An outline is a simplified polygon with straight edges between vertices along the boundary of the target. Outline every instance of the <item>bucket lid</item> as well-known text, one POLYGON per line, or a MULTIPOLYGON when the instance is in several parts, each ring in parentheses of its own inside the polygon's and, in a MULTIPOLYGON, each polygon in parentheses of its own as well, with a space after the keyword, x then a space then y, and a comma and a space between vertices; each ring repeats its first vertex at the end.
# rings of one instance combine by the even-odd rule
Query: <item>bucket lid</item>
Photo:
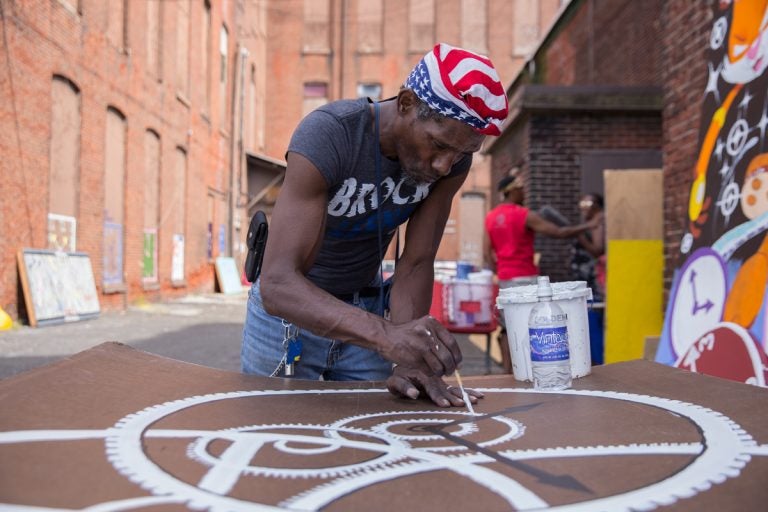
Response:
MULTIPOLYGON (((535 283, 531 285, 516 286, 500 289, 497 299, 497 308, 501 309, 505 304, 534 303, 538 301, 537 291, 538 287, 535 283)), ((587 285, 586 281, 569 281, 565 282, 557 282, 551 283, 553 300, 566 300, 580 298, 592 299, 592 291, 587 285)))

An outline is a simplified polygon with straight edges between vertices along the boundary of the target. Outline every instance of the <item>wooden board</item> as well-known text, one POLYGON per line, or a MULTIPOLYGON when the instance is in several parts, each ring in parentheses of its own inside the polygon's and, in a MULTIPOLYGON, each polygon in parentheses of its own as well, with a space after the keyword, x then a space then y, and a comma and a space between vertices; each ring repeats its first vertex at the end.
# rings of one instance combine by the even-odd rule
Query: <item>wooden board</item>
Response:
POLYGON ((234 258, 230 257, 217 257, 215 261, 215 268, 219 291, 225 294, 233 294, 243 292, 243 287, 241 281, 241 274, 238 270, 234 258))
POLYGON ((86 253, 76 252, 59 252, 47 250, 21 249, 17 255, 20 276, 29 322, 31 326, 82 320, 99 315, 100 309, 90 258, 86 253))
POLYGON ((0 510, 192 510, 273 511, 277 510, 370 511, 415 510, 422 512, 544 510, 659 510, 690 511, 765 510, 768 497, 768 424, 765 420, 766 389, 692 373, 643 360, 599 366, 566 391, 539 393, 510 376, 466 377, 463 384, 484 391, 473 416, 464 408, 440 408, 425 400, 398 399, 386 391, 384 383, 308 381, 250 376, 179 362, 109 342, 70 358, 0 381, 0 410, 12 412, 0 415, 0 510))
POLYGON ((630 360, 643 357, 645 336, 659 336, 663 323, 663 191, 661 170, 638 170, 604 171, 606 234, 606 303, 604 356, 607 363, 630 360))
POLYGON ((605 196, 606 232, 606 239, 663 239, 663 183, 661 170, 604 170, 605 196))

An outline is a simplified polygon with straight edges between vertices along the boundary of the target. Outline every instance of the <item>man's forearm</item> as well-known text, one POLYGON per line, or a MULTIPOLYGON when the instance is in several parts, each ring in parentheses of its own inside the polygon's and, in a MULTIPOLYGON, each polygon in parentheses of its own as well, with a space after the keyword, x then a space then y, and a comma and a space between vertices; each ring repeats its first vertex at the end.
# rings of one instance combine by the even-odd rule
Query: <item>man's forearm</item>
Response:
POLYGON ((399 274, 396 272, 390 296, 390 316, 393 323, 403 323, 428 314, 431 304, 434 273, 432 265, 424 265, 422 270, 417 269, 399 274))
POLYGON ((263 300, 266 311, 271 315, 280 317, 317 335, 359 345, 374 350, 386 339, 385 328, 385 320, 379 316, 343 302, 316 286, 302 276, 279 282, 273 282, 263 279, 261 283, 263 300))

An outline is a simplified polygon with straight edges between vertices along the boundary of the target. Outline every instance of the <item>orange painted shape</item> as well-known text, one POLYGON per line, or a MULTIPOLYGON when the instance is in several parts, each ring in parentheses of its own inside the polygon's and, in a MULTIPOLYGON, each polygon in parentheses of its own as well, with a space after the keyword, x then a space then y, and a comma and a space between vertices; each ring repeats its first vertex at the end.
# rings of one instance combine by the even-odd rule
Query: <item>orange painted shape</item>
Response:
POLYGON ((731 28, 729 36, 728 53, 729 60, 733 62, 741 58, 755 41, 764 28, 761 24, 765 12, 768 7, 768 0, 734 0, 732 18, 731 28))
POLYGON ((723 317, 723 321, 735 323, 745 328, 749 328, 755 320, 758 314, 764 298, 766 286, 768 282, 768 236, 765 237, 760 248, 755 254, 748 258, 739 270, 731 290, 726 300, 723 317))
POLYGON ((706 191, 706 172, 717 137, 724 123, 726 114, 731 104, 743 86, 743 84, 736 84, 731 90, 721 106, 714 114, 704 140, 701 147, 694 172, 694 181, 692 185, 689 200, 689 219, 693 222, 697 221, 703 209, 704 198, 706 191))

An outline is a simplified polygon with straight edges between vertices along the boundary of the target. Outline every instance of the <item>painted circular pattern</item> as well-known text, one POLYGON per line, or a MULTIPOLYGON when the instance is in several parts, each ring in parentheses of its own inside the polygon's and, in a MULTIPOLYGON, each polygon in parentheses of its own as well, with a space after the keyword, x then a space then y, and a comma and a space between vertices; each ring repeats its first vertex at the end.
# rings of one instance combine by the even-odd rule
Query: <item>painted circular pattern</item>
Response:
MULTIPOLYGON (((753 438, 730 419, 717 412, 690 403, 630 393, 571 390, 555 393, 541 393, 526 389, 481 389, 489 397, 514 395, 513 401, 521 406, 472 418, 454 411, 428 410, 390 413, 374 412, 341 419, 329 424, 264 424, 205 431, 178 428, 176 416, 193 410, 199 415, 213 404, 235 399, 253 401, 256 406, 267 397, 316 395, 320 390, 245 391, 197 396, 153 406, 121 419, 108 433, 106 444, 108 458, 118 471, 157 496, 205 510, 236 510, 321 509, 375 485, 395 485, 401 477, 447 471, 460 478, 468 478, 514 510, 550 506, 555 510, 616 510, 647 509, 688 497, 738 474, 750 458, 756 444, 753 438), (606 461, 650 454, 682 458, 682 462, 664 476, 591 499, 573 499, 566 503, 547 502, 547 485, 533 484, 514 475, 515 471, 523 476, 536 464, 573 459, 606 461), (564 399, 601 406, 621 422, 622 411, 643 410, 679 427, 669 431, 688 430, 687 438, 655 442, 628 438, 616 432, 620 442, 598 446, 587 444, 525 446, 537 437, 548 439, 535 408, 561 407, 564 399), (191 439, 188 455, 207 471, 199 483, 184 482, 150 452, 154 437, 191 439), (316 456, 350 449, 359 460, 334 467, 271 468, 256 463, 260 451, 268 449, 282 457, 316 456), (301 485, 276 501, 257 503, 229 491, 242 479, 270 478, 260 483, 273 490, 282 480, 301 485), (435 432, 474 448, 448 453, 428 449, 435 432), (236 440, 237 450, 222 450, 215 456, 204 448, 216 440, 236 440), (410 421, 412 430, 406 435, 389 435, 410 421), (175 430, 159 428, 158 422, 173 420, 175 430), (508 438, 495 444, 493 453, 487 448, 506 430, 508 438), (430 417, 434 421, 431 431, 421 428, 430 417), (446 429, 446 419, 453 417, 455 421, 446 429), (510 465, 499 470, 499 462, 510 465), (498 422, 503 417, 512 423, 498 422)), ((325 390, 321 392, 353 397, 365 393, 387 393, 383 390, 325 390)), ((569 475, 577 484, 589 475, 569 475)), ((547 478, 546 470, 536 467, 540 477, 547 478)))

